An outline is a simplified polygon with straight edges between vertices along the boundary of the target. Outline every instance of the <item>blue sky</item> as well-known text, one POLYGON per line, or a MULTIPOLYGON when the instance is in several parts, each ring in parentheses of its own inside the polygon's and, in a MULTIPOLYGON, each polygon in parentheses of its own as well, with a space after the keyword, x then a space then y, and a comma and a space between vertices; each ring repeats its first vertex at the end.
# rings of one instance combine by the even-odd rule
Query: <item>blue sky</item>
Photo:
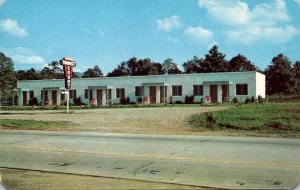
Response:
POLYGON ((162 62, 167 58, 171 58, 179 65, 190 59, 194 56, 203 57, 214 44, 218 45, 221 52, 225 53, 228 60, 239 53, 244 55, 260 68, 265 69, 270 63, 272 58, 280 53, 287 55, 293 63, 300 59, 300 0, 83 0, 0 0, 0 50, 13 59, 16 69, 28 69, 32 67, 38 70, 42 69, 45 65, 53 60, 59 60, 64 57, 72 57, 77 63, 76 70, 81 72, 98 64, 104 73, 111 71, 121 62, 133 57, 142 58, 149 58, 157 62, 162 62))

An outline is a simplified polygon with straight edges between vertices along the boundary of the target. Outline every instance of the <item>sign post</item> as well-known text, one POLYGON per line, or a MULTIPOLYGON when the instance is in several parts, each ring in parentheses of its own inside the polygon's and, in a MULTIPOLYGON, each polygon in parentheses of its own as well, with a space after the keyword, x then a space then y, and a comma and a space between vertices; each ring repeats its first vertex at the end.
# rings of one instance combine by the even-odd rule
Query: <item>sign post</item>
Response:
POLYGON ((76 63, 72 58, 64 57, 61 61, 60 59, 60 64, 63 65, 63 68, 65 80, 65 88, 68 90, 63 93, 67 95, 67 113, 69 113, 69 90, 71 87, 71 80, 73 72, 73 67, 77 66, 76 65, 76 63))

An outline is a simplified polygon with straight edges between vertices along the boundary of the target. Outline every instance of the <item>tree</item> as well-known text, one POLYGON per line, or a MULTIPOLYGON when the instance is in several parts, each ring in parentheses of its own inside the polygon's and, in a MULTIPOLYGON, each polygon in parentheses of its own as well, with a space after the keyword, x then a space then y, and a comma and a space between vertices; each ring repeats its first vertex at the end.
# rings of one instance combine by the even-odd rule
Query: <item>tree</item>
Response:
POLYGON ((36 80, 41 79, 40 75, 36 72, 34 68, 30 68, 32 69, 26 71, 22 70, 17 71, 16 76, 18 81, 19 80, 36 80))
POLYGON ((227 72, 228 70, 228 61, 225 60, 225 57, 226 55, 218 51, 218 46, 214 45, 209 51, 209 53, 205 55, 205 58, 202 66, 200 66, 204 69, 202 70, 206 73, 217 72, 227 72))
POLYGON ((162 67, 163 66, 159 63, 152 62, 150 58, 140 59, 138 60, 138 59, 134 57, 127 60, 129 61, 123 62, 119 65, 111 72, 107 74, 108 77, 127 76, 134 76, 153 75, 160 75, 164 74, 162 67))
POLYGON ((162 65, 162 69, 164 73, 169 74, 180 74, 181 72, 178 67, 176 63, 174 63, 172 59, 168 58, 167 58, 162 65))
POLYGON ((252 64, 250 60, 248 60, 245 56, 238 54, 238 55, 232 58, 229 62, 229 63, 228 67, 229 71, 234 72, 238 72, 251 71, 255 71, 257 70, 254 64, 252 64))
POLYGON ((16 86, 16 79, 14 71, 14 65, 11 59, 12 58, 6 57, 6 55, 4 53, 0 52, 0 108, 3 101, 6 101, 13 96, 13 91, 16 86))
POLYGON ((295 93, 300 94, 300 61, 296 61, 294 65, 293 66, 294 78, 295 76, 294 80, 295 78, 295 87, 294 89, 295 93))
POLYGON ((194 56, 192 60, 189 60, 187 61, 182 65, 184 69, 184 72, 188 74, 193 73, 200 73, 204 72, 204 69, 202 67, 203 63, 203 59, 200 59, 196 56, 194 56))
POLYGON ((98 67, 100 66, 95 65, 97 66, 92 67, 94 68, 89 68, 85 71, 83 76, 81 77, 84 78, 93 78, 102 77, 103 75, 103 74, 100 68, 98 67))
POLYGON ((294 79, 293 81, 294 76, 293 72, 289 58, 288 58, 282 54, 280 54, 273 58, 271 63, 265 71, 266 77, 266 86, 267 94, 271 95, 272 94, 278 93, 291 94, 293 90, 294 86, 294 79))
POLYGON ((112 77, 125 76, 129 76, 128 71, 125 67, 126 67, 126 62, 123 62, 116 67, 118 68, 115 68, 111 73, 110 71, 107 75, 107 77, 112 77))
POLYGON ((45 66, 41 72, 41 75, 42 79, 62 79, 64 78, 63 71, 60 64, 56 61, 52 61, 51 64, 50 62, 46 68, 45 66))

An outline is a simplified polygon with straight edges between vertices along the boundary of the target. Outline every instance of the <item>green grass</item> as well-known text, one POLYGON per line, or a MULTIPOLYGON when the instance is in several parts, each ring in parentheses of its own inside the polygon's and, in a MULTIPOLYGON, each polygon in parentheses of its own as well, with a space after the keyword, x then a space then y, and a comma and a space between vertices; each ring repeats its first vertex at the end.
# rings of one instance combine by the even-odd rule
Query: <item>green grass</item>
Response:
POLYGON ((236 106, 236 107, 232 109, 199 115, 195 115, 191 118, 189 122, 195 127, 209 128, 216 129, 230 129, 239 130, 262 131, 285 131, 300 132, 300 102, 290 102, 280 103, 269 102, 261 104, 253 104, 236 106))
POLYGON ((64 130, 69 128, 70 129, 72 125, 72 123, 71 122, 63 121, 45 121, 27 120, 7 119, 0 119, 0 128, 27 130, 64 130))

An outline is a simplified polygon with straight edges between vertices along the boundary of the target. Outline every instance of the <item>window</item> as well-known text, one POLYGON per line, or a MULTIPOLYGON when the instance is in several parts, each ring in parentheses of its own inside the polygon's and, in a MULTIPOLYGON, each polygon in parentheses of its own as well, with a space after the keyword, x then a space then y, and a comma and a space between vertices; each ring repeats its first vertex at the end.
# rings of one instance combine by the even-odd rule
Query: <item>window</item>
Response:
POLYGON ((84 98, 87 99, 88 99, 88 91, 89 93, 88 89, 85 89, 85 93, 84 98))
POLYGON ((248 95, 248 84, 236 84, 236 95, 248 95))
POLYGON ((76 90, 70 90, 69 93, 69 98, 71 99, 75 99, 76 97, 76 90))
POLYGON ((136 86, 135 89, 135 96, 143 96, 143 87, 141 86, 136 86))
POLYGON ((173 85, 172 88, 172 95, 175 96, 182 96, 182 86, 180 85, 173 85))
POLYGON ((196 96, 202 96, 203 94, 203 85, 194 85, 193 88, 193 95, 196 96))
POLYGON ((34 91, 30 91, 30 99, 33 99, 34 97, 34 91))
POLYGON ((116 98, 122 98, 123 97, 124 99, 125 95, 125 89, 123 88, 117 88, 116 91, 116 98))

